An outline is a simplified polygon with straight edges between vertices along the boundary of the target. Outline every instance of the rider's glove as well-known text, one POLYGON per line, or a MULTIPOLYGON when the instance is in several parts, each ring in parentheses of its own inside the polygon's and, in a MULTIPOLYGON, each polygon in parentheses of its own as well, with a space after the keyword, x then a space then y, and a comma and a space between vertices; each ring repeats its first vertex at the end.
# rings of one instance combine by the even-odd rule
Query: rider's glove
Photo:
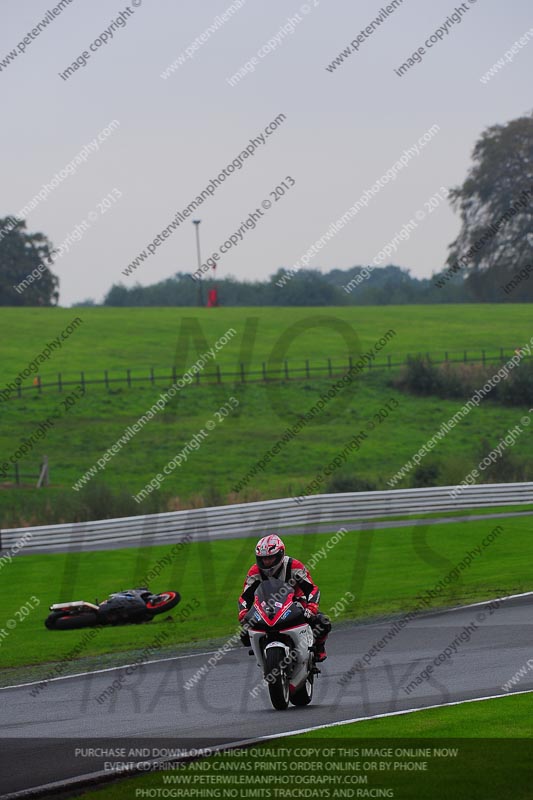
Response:
POLYGON ((311 602, 307 604, 306 610, 309 611, 311 616, 317 615, 318 611, 318 604, 311 602))
POLYGON ((248 612, 248 610, 246 609, 241 609, 239 612, 238 616, 239 622, 242 622, 248 612))

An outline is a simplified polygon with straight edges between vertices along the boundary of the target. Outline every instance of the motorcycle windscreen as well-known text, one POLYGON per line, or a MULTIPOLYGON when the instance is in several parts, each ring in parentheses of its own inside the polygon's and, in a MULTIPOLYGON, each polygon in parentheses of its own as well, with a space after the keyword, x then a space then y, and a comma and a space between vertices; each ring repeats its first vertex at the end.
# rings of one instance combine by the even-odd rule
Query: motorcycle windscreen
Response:
POLYGON ((255 604, 259 605, 269 616, 275 616, 283 606, 292 601, 295 589, 288 584, 276 578, 271 578, 260 583, 255 593, 255 604))
MULTIPOLYGON (((274 624, 277 628, 283 626, 301 624, 304 618, 301 607, 294 602, 294 588, 281 580, 273 578, 265 581, 260 584, 255 593, 254 607, 262 612, 269 621, 268 627, 274 624)), ((261 627, 266 624, 259 621, 257 609, 252 618, 253 627, 261 627)))

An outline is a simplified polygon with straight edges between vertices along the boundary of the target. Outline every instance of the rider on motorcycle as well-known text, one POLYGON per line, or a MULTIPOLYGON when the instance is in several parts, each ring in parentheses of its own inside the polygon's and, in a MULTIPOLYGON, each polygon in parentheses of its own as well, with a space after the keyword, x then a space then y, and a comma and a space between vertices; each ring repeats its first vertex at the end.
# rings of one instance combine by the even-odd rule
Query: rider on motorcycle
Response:
MULTIPOLYGON (((305 612, 314 634, 318 662, 324 661, 327 656, 325 650, 325 642, 331 629, 330 619, 319 611, 320 591, 313 582, 309 572, 303 563, 285 555, 285 545, 277 535, 269 535, 260 539, 255 547, 256 562, 248 571, 244 584, 243 591, 238 601, 239 613, 239 622, 243 625, 245 616, 253 604, 255 592, 261 581, 273 578, 289 583, 295 590, 295 599, 304 606, 305 612)), ((241 636, 243 644, 249 647, 250 641, 247 631, 243 629, 241 636)))

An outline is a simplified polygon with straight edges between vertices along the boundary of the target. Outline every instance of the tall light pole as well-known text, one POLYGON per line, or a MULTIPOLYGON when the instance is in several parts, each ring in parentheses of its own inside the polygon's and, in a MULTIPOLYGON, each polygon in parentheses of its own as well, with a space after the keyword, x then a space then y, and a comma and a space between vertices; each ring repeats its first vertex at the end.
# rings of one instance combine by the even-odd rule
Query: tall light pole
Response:
POLYGON ((198 305, 203 308, 203 292, 202 288, 201 265, 200 238, 199 233, 199 227, 201 220, 197 219, 192 221, 195 226, 196 234, 197 257, 198 265, 199 280, 198 287, 198 305))

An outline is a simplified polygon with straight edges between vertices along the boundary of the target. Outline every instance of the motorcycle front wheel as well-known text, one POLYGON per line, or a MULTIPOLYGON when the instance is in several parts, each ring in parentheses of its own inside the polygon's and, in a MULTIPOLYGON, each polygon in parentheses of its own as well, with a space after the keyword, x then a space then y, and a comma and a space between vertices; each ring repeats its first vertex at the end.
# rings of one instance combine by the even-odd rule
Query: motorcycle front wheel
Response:
POLYGON ((168 591, 157 595, 152 595, 146 602, 146 608, 153 614, 157 614, 165 612, 175 607, 180 602, 181 598, 180 593, 172 591, 168 591))
POLYGON ((276 710, 284 710, 288 707, 289 701, 289 680, 284 667, 280 666, 284 656, 284 652, 279 648, 271 648, 266 651, 266 672, 265 677, 268 681, 268 686, 271 703, 276 710))

